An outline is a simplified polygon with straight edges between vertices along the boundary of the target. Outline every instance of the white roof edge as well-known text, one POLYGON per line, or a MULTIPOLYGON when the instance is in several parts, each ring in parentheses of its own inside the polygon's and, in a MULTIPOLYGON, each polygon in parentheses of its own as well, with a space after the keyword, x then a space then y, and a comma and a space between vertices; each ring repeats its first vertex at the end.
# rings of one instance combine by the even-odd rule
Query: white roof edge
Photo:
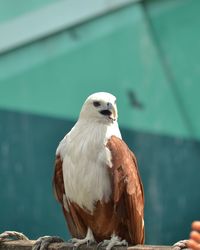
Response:
POLYGON ((59 0, 58 2, 51 4, 31 13, 27 13, 24 15, 17 18, 4 23, 0 23, 0 54, 8 51, 28 43, 70 27, 81 23, 95 17, 123 7, 127 5, 135 2, 139 2, 141 0, 74 0, 59 0))

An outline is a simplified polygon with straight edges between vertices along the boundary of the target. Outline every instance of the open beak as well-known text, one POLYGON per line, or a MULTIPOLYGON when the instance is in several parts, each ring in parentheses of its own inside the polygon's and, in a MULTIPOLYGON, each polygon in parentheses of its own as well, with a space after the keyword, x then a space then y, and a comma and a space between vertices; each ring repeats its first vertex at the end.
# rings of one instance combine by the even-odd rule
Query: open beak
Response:
POLYGON ((107 108, 98 112, 102 113, 101 114, 107 117, 113 121, 115 121, 117 117, 116 118, 117 114, 116 109, 111 103, 107 103, 107 108))

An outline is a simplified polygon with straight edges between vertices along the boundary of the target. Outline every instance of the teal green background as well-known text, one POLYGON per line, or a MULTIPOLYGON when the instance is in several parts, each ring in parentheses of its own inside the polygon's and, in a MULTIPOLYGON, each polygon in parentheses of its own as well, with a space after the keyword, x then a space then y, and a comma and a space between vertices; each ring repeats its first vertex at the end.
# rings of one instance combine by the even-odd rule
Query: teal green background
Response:
MULTIPOLYGON (((199 169, 200 155, 199 83, 200 75, 200 53, 199 32, 200 18, 199 14, 200 2, 196 0, 150 0, 137 2, 53 34, 0 54, 0 186, 0 231, 9 230, 22 231, 32 238, 36 238, 42 235, 58 235, 69 238, 61 210, 53 196, 51 182, 53 171, 55 150, 59 142, 75 123, 83 102, 89 94, 99 91, 108 91, 117 96, 120 128, 124 139, 137 156, 145 191, 145 210, 146 244, 171 244, 178 240, 188 237, 191 222, 195 219, 200 219, 199 169), (142 105, 142 109, 131 105, 130 94, 131 90, 142 105)), ((20 1, 14 8, 11 1, 0 1, 0 24, 14 20, 49 5, 56 1, 20 1)))

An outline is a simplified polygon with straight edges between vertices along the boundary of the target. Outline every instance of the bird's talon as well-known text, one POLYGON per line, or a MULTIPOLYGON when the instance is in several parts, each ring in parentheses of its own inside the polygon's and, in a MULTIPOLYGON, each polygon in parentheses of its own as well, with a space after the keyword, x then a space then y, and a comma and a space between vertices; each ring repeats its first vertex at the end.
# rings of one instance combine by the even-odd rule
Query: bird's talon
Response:
POLYGON ((106 250, 110 250, 115 246, 128 246, 128 244, 126 240, 121 240, 121 238, 117 236, 113 235, 110 240, 104 240, 101 245, 101 246, 105 247, 106 245, 106 250))
POLYGON ((128 247, 128 242, 125 240, 124 240, 121 242, 124 246, 128 247))
POLYGON ((87 242, 87 246, 89 246, 93 244, 94 242, 95 241, 88 240, 87 242))
POLYGON ((100 248, 101 248, 103 242, 99 242, 101 243, 98 243, 97 248, 97 250, 100 248))
POLYGON ((108 245, 110 241, 111 240, 106 240, 102 241, 102 242, 101 246, 104 247, 108 245))

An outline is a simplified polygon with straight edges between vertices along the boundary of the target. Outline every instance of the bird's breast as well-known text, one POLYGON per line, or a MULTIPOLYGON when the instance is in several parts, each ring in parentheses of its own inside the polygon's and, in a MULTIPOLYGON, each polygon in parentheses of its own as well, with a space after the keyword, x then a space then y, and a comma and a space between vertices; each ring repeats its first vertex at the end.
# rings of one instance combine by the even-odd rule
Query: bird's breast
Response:
POLYGON ((111 156, 110 152, 103 143, 90 143, 85 140, 77 144, 77 143, 68 144, 63 159, 63 175, 65 191, 67 198, 71 201, 75 202, 81 207, 86 209, 92 212, 95 204, 98 201, 103 201, 107 202, 109 200, 111 193, 111 186, 110 179, 108 171, 108 167, 111 163, 111 156))

